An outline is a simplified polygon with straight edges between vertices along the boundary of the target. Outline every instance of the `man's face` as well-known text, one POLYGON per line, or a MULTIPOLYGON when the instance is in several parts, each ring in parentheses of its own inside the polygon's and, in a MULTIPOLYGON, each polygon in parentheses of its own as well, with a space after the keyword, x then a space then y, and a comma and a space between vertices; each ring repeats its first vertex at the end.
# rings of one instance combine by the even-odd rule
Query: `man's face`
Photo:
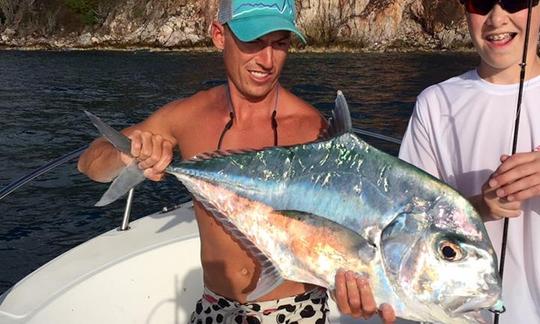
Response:
MULTIPOLYGON (((482 62, 480 65, 480 72, 483 77, 488 77, 492 75, 508 72, 512 75, 518 76, 519 64, 521 62, 526 30, 527 10, 521 10, 514 13, 510 13, 497 4, 493 8, 488 14, 484 15, 472 13, 467 13, 467 19, 472 40, 478 52, 482 58, 482 62)), ((529 41, 529 57, 534 57, 536 49, 540 20, 540 6, 536 5, 533 9, 533 18, 531 26, 531 33, 529 41)))
POLYGON ((274 88, 278 80, 287 57, 287 53, 290 46, 290 32, 286 31, 278 31, 270 33, 260 38, 250 42, 243 42, 237 39, 231 31, 225 27, 224 32, 224 41, 223 52, 225 64, 229 79, 239 91, 242 95, 251 100, 259 100, 263 98, 274 88))

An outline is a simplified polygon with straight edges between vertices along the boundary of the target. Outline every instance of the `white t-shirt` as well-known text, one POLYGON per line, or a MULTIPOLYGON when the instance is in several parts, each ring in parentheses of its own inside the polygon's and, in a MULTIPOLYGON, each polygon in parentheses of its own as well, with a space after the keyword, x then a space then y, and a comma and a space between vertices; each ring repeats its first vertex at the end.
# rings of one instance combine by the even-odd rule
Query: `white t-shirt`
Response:
MULTIPOLYGON (((419 96, 399 153, 400 158, 421 168, 454 187, 466 197, 480 194, 482 186, 493 172, 500 164, 500 155, 511 153, 519 85, 496 85, 481 79, 475 70, 430 87, 423 91, 419 96)), ((510 220, 503 285, 503 300, 507 310, 500 318, 500 322, 513 324, 530 323, 540 324, 540 197, 534 197, 523 204, 524 212, 522 217, 510 220)), ((529 152, 540 148, 540 76, 525 82, 520 122, 517 152, 529 152)), ((500 256, 503 227, 503 221, 494 221, 485 223, 495 249, 500 256)))

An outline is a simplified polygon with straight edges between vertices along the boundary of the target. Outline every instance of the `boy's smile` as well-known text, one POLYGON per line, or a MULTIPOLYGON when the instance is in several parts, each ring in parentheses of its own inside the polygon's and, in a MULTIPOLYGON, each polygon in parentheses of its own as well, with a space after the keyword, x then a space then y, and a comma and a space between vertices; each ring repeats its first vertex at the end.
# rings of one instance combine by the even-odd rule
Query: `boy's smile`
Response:
POLYGON ((501 45, 505 45, 509 43, 512 39, 513 40, 517 33, 511 32, 504 32, 502 33, 494 33, 488 34, 485 38, 487 41, 497 46, 501 45))

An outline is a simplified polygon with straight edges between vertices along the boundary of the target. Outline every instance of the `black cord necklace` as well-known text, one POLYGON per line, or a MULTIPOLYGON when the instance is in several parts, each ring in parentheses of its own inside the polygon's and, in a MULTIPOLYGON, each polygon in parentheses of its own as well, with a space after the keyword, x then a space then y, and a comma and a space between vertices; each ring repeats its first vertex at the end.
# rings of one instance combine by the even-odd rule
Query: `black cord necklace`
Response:
MULTIPOLYGON (((229 113, 229 120, 224 127, 223 131, 221 133, 216 150, 220 150, 222 145, 223 140, 228 130, 232 128, 235 116, 234 106, 233 105, 230 92, 230 89, 228 85, 226 85, 229 113)), ((278 146, 278 125, 276 117, 277 113, 277 106, 279 95, 279 88, 276 84, 276 97, 274 106, 273 111, 271 117, 271 126, 273 131, 274 137, 274 146, 278 146)))

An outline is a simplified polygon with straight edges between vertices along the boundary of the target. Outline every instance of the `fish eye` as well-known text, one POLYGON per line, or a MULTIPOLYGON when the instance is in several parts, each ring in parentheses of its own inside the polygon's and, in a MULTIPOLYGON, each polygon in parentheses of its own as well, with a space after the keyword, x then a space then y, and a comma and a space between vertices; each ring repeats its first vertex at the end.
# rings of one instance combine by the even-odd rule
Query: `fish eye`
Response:
POLYGON ((462 251, 459 245, 453 242, 447 241, 443 241, 439 246, 439 252, 442 258, 448 261, 458 261, 462 259, 463 255, 462 251))

